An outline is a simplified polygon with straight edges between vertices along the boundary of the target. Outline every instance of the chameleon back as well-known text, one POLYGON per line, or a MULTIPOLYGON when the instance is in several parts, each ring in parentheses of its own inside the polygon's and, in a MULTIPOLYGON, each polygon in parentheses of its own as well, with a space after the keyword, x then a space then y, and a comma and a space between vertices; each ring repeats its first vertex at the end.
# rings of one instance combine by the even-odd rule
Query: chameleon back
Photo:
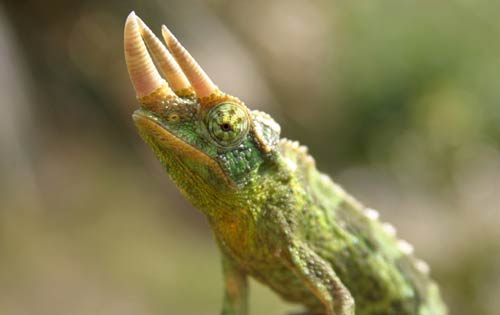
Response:
POLYGON ((299 184, 293 186, 302 191, 294 193, 305 199, 303 210, 298 212, 299 234, 309 246, 331 265, 353 296, 356 303, 356 314, 363 315, 393 314, 404 315, 425 315, 446 314, 446 308, 441 299, 437 285, 430 279, 428 265, 413 256, 413 250, 410 244, 397 239, 394 228, 390 224, 380 222, 376 211, 365 207, 348 194, 328 177, 317 170, 312 159, 306 152, 305 148, 300 146, 296 142, 280 141, 280 151, 287 164, 294 168, 299 184))

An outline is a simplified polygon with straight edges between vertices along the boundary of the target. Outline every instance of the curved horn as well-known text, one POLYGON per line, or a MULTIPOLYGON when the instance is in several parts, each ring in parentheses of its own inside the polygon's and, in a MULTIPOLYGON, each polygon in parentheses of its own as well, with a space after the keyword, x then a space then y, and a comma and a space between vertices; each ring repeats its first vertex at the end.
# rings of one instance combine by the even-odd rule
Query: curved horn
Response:
POLYGON ((175 60, 167 49, 159 39, 154 34, 148 26, 137 16, 137 20, 141 29, 142 35, 144 40, 152 55, 154 60, 158 66, 160 71, 168 81, 172 89, 176 92, 186 90, 190 88, 190 83, 175 60))
POLYGON ((138 25, 136 16, 134 11, 132 11, 127 18, 124 30, 124 43, 125 57, 130 77, 138 98, 146 96, 150 94, 157 89, 166 84, 165 80, 163 80, 153 62, 141 37, 140 30, 138 25))
POLYGON ((168 29, 164 24, 162 27, 162 34, 166 43, 172 54, 184 72, 184 73, 190 82, 198 98, 208 97, 218 91, 217 87, 195 60, 168 29))

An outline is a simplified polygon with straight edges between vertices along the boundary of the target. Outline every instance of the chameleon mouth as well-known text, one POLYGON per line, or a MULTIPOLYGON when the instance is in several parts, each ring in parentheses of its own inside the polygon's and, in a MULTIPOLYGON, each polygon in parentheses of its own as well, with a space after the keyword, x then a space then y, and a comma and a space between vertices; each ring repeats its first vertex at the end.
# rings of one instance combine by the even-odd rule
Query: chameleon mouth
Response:
POLYGON ((178 137, 172 133, 162 124, 160 119, 153 114, 143 109, 138 109, 132 115, 134 122, 144 140, 158 150, 162 151, 162 156, 169 156, 164 162, 168 168, 169 163, 168 159, 176 159, 182 163, 191 160, 196 161, 196 164, 200 165, 208 170, 214 175, 221 179, 228 186, 235 186, 232 181, 214 159, 178 137))

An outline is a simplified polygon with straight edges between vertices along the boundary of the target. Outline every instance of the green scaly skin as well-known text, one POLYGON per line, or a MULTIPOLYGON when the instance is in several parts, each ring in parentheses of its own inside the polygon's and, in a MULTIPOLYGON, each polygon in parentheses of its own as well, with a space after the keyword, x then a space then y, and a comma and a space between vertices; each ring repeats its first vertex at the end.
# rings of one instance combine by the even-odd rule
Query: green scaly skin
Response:
POLYGON ((209 98, 215 105, 208 110, 199 104, 204 101, 193 97, 172 98, 166 97, 162 87, 147 97, 140 99, 141 108, 134 113, 133 118, 142 138, 152 149, 184 196, 208 218, 221 251, 225 281, 225 294, 222 315, 247 315, 247 277, 251 276, 272 289, 285 300, 302 304, 306 309, 306 314, 345 315, 444 315, 448 312, 441 299, 437 285, 428 277, 424 263, 413 257, 408 244, 402 245, 387 226, 377 220, 375 215, 319 171, 304 147, 280 137, 280 126, 268 115, 258 111, 251 111, 239 100, 221 93, 209 98))

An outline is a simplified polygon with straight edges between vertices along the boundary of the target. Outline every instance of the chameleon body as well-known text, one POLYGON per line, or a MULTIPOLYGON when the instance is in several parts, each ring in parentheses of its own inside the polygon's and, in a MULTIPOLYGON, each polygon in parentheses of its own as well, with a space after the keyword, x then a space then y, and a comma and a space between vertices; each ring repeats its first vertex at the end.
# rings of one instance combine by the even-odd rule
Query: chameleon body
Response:
POLYGON ((222 254, 225 290, 222 315, 247 315, 247 277, 252 277, 271 288, 284 299, 304 305, 306 314, 347 315, 443 315, 447 313, 436 284, 429 278, 427 265, 413 256, 411 245, 397 239, 393 226, 379 222, 377 211, 366 208, 325 175, 319 172, 305 147, 280 137, 280 126, 268 115, 262 112, 249 110, 241 100, 220 91, 165 26, 163 30, 166 47, 156 38, 148 27, 132 11, 125 24, 125 54, 129 72, 141 106, 132 116, 141 136, 153 151, 184 196, 207 217, 222 254))

